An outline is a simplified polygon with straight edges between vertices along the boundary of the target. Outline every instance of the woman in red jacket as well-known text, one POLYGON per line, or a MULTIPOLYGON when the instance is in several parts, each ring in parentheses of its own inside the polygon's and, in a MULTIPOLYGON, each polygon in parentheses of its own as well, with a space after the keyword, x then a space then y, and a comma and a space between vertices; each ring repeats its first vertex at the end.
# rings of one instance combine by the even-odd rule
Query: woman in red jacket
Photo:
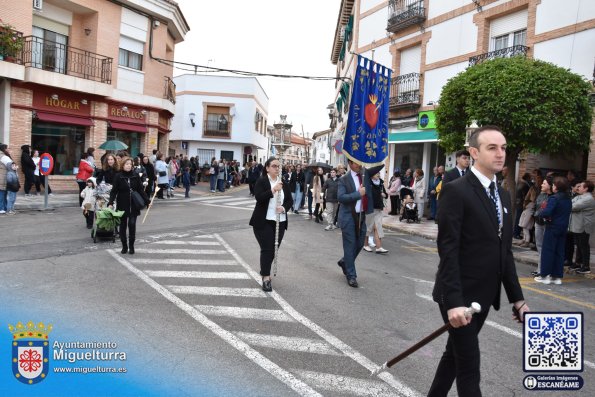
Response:
POLYGON ((93 176, 94 168, 87 159, 88 153, 82 153, 78 168, 78 172, 76 176, 77 183, 79 187, 79 206, 81 206, 83 200, 80 194, 85 188, 87 179, 93 176))

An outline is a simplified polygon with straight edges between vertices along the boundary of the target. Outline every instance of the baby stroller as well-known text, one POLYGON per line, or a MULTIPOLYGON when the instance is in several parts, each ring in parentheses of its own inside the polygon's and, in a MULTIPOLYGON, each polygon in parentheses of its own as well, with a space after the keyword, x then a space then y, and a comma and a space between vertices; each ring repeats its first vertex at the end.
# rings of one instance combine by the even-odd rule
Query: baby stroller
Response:
POLYGON ((107 208, 107 202, 108 204, 111 189, 111 185, 102 182, 96 189, 96 198, 94 210, 94 218, 93 227, 91 233, 91 237, 93 238, 93 242, 96 243, 98 239, 111 239, 114 243, 118 232, 116 222, 107 222, 115 226, 106 228, 100 226, 107 223, 103 222, 97 220, 104 215, 99 212, 107 208))
POLYGON ((417 205, 410 196, 404 196, 406 197, 403 203, 402 213, 399 219, 401 221, 406 220, 408 224, 412 222, 419 223, 421 222, 418 216, 417 205))

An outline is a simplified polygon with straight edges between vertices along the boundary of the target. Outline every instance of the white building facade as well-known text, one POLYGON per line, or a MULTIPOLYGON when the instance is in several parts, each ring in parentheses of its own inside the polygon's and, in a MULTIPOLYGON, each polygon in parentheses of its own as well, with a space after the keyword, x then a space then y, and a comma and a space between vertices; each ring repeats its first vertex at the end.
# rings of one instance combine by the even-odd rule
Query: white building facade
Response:
POLYGON ((267 134, 268 110, 269 99, 257 79, 250 77, 235 77, 187 74, 174 77, 177 91, 176 114, 172 122, 172 131, 170 135, 170 154, 184 154, 190 157, 198 157, 200 164, 209 163, 212 157, 239 161, 242 165, 253 160, 264 162, 270 149, 267 134))
MULTIPOLYGON (((337 75, 351 77, 355 74, 355 52, 386 66, 393 67, 390 105, 391 117, 389 139, 391 146, 386 168, 391 174, 395 169, 421 168, 427 175, 435 165, 449 163, 450 156, 437 146, 438 137, 433 121, 433 110, 437 107, 442 89, 449 79, 476 63, 496 57, 521 55, 554 63, 590 80, 593 78, 595 46, 595 1, 585 0, 395 0, 342 0, 330 61, 337 65, 337 75)), ((540 167, 560 169, 582 169, 587 162, 580 154, 570 159, 540 157, 540 167)), ((347 120, 347 99, 341 97, 342 82, 336 84, 335 100, 338 119, 337 131, 344 131, 347 120)))

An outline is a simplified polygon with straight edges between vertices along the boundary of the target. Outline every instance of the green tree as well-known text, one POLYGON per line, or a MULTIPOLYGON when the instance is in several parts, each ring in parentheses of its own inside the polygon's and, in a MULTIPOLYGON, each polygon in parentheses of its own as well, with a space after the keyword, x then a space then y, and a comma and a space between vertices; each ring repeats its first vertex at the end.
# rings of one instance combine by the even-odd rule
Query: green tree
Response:
POLYGON ((590 143, 590 131, 593 110, 589 104, 588 95, 593 87, 580 76, 550 63, 517 56, 491 60, 471 67, 449 80, 443 88, 436 113, 436 124, 441 146, 450 152, 462 148, 466 137, 466 128, 474 119, 478 125, 496 125, 502 127, 508 143, 506 164, 509 170, 509 186, 513 186, 517 156, 523 151, 553 155, 573 154, 588 150, 590 143))

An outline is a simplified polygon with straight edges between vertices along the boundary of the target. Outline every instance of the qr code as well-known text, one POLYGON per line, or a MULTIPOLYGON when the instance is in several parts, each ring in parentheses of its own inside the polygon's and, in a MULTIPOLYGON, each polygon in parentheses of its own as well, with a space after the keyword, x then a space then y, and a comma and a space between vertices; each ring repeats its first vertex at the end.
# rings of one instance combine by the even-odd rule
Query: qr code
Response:
POLYGON ((524 343, 524 371, 583 371, 583 313, 525 313, 523 345, 524 343))

